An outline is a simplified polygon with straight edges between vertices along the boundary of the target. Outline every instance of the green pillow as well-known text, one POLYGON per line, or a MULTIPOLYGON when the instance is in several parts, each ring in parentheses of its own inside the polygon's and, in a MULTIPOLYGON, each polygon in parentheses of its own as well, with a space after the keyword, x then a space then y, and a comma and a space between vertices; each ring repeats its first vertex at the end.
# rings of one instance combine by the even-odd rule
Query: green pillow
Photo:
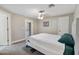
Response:
POLYGON ((61 38, 57 41, 63 43, 70 46, 74 46, 74 42, 73 38, 71 34, 65 33, 65 34, 61 36, 61 38))

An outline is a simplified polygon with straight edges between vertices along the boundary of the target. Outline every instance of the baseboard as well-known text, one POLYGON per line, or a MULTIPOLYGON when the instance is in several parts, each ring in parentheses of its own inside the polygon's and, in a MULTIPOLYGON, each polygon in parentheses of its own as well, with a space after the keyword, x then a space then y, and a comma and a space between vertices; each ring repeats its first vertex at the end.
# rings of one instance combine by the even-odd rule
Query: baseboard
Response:
POLYGON ((11 42, 11 44, 18 43, 23 41, 27 39, 24 39, 26 38, 15 41, 11 42))

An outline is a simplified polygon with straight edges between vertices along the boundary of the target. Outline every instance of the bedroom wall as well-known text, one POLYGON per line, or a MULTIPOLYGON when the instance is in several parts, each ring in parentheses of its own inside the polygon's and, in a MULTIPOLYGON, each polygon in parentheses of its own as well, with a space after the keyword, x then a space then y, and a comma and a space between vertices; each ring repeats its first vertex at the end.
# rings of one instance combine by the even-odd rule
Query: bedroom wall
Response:
POLYGON ((72 33, 72 24, 74 20, 74 14, 72 14, 71 16, 70 14, 69 21, 69 32, 72 33))
POLYGON ((57 34, 57 18, 47 18, 49 19, 39 20, 38 21, 38 33, 45 33, 43 32, 48 33, 52 33, 50 34, 54 33, 52 34, 57 34), (43 24, 44 21, 48 21, 49 22, 49 26, 48 27, 44 27, 43 24))
POLYGON ((12 31, 11 29, 12 35, 12 41, 11 39, 12 42, 20 40, 25 38, 25 20, 26 18, 25 17, 20 15, 12 14, 11 19, 11 27, 12 31))
MULTIPOLYGON (((62 16, 57 17, 53 17, 42 20, 38 20, 37 23, 37 27, 38 25, 37 30, 37 32, 40 33, 44 33, 42 32, 54 34, 58 34, 58 18, 61 17, 64 17, 62 16), (44 21, 49 21, 49 27, 44 27, 43 24, 44 21)), ((69 14, 71 15, 65 15, 65 16, 69 16, 69 33, 73 32, 71 30, 73 29, 71 28, 72 26, 73 18, 73 14, 69 14)))
POLYGON ((38 34, 38 21, 39 20, 35 19, 33 21, 33 32, 34 34, 38 34))

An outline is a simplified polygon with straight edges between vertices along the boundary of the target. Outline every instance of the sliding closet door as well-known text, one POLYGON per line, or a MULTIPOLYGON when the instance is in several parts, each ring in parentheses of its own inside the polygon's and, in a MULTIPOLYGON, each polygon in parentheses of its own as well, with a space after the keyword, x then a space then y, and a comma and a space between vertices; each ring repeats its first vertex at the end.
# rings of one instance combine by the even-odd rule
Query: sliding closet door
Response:
POLYGON ((63 16, 65 17, 60 17, 58 21, 58 33, 61 35, 65 33, 69 33, 69 16, 63 16))
POLYGON ((0 14, 0 45, 7 45, 8 44, 7 41, 7 16, 1 13, 0 14))

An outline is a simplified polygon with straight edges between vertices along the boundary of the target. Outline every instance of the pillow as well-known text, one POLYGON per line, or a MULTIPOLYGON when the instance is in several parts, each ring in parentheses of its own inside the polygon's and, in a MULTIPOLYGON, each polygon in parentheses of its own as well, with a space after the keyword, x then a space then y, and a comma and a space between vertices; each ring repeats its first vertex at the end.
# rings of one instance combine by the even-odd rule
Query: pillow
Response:
POLYGON ((74 44, 74 40, 71 34, 65 33, 65 34, 61 36, 61 38, 57 41, 63 43, 70 46, 74 46, 75 42, 74 44))

